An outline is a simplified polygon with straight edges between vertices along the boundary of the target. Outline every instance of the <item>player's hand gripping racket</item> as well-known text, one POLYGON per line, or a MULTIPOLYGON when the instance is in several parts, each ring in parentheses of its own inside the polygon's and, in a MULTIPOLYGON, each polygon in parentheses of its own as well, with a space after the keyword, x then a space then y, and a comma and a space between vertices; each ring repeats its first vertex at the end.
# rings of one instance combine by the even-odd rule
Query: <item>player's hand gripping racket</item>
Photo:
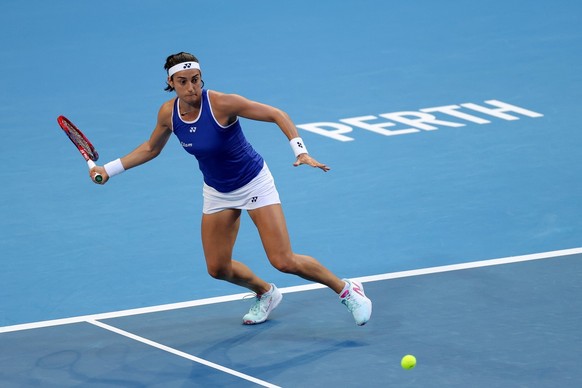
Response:
MULTIPOLYGON (((97 161, 99 157, 97 152, 91 143, 83 133, 69 120, 65 117, 61 115, 57 120, 60 126, 64 131, 72 142, 77 148, 86 161, 90 169, 96 166, 95 161, 97 161)), ((97 183, 101 183, 103 180, 102 174, 97 173, 93 175, 93 180, 97 183)))

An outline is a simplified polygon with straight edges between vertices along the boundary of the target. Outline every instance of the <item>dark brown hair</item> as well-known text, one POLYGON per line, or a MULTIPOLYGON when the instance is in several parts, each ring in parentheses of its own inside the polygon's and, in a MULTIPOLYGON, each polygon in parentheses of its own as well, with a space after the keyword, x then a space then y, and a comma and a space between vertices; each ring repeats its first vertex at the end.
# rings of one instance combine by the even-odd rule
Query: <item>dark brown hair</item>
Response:
MULTIPOLYGON (((199 60, 193 55, 189 53, 183 52, 178 52, 180 53, 173 54, 167 57, 164 67, 165 70, 167 71, 172 67, 180 63, 185 62, 195 62, 199 63, 199 60)), ((166 82, 167 87, 163 90, 170 92, 174 91, 174 88, 172 87, 166 82)))

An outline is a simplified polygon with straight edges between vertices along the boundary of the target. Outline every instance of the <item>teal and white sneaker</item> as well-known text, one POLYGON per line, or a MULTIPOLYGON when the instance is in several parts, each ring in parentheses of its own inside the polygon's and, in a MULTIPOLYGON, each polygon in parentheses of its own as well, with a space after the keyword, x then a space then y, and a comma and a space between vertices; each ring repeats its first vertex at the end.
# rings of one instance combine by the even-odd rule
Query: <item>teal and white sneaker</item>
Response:
POLYGON ((246 325, 260 324, 266 321, 270 313, 278 306, 282 299, 282 295, 275 285, 271 283, 271 289, 266 293, 259 296, 255 296, 255 302, 247 314, 243 318, 243 323, 246 325))
POLYGON ((366 297, 363 286, 358 282, 347 279, 341 279, 346 282, 346 286, 340 294, 340 302, 345 305, 352 314, 357 325, 361 326, 366 324, 370 318, 372 311, 372 303, 370 299, 366 297))

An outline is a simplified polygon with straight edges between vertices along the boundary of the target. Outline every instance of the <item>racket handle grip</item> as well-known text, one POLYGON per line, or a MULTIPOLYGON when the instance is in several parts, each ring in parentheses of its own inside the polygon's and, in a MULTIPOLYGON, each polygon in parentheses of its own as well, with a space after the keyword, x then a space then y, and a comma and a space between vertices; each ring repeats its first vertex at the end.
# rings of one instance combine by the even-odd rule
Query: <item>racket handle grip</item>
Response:
MULTIPOLYGON (((93 180, 97 183, 101 183, 103 180, 102 174, 96 173, 93 176, 93 180)), ((88 160, 87 163, 90 169, 96 166, 96 165, 92 160, 88 160)))

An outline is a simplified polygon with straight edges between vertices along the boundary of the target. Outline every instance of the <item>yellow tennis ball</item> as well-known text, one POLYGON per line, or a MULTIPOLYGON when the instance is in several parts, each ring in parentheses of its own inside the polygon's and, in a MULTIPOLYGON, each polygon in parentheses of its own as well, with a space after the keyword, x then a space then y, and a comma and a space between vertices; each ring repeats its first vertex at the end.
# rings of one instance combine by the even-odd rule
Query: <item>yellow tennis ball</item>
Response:
POLYGON ((415 367, 416 363, 416 358, 412 355, 406 355, 402 358, 401 363, 401 365, 403 369, 411 369, 415 367))

